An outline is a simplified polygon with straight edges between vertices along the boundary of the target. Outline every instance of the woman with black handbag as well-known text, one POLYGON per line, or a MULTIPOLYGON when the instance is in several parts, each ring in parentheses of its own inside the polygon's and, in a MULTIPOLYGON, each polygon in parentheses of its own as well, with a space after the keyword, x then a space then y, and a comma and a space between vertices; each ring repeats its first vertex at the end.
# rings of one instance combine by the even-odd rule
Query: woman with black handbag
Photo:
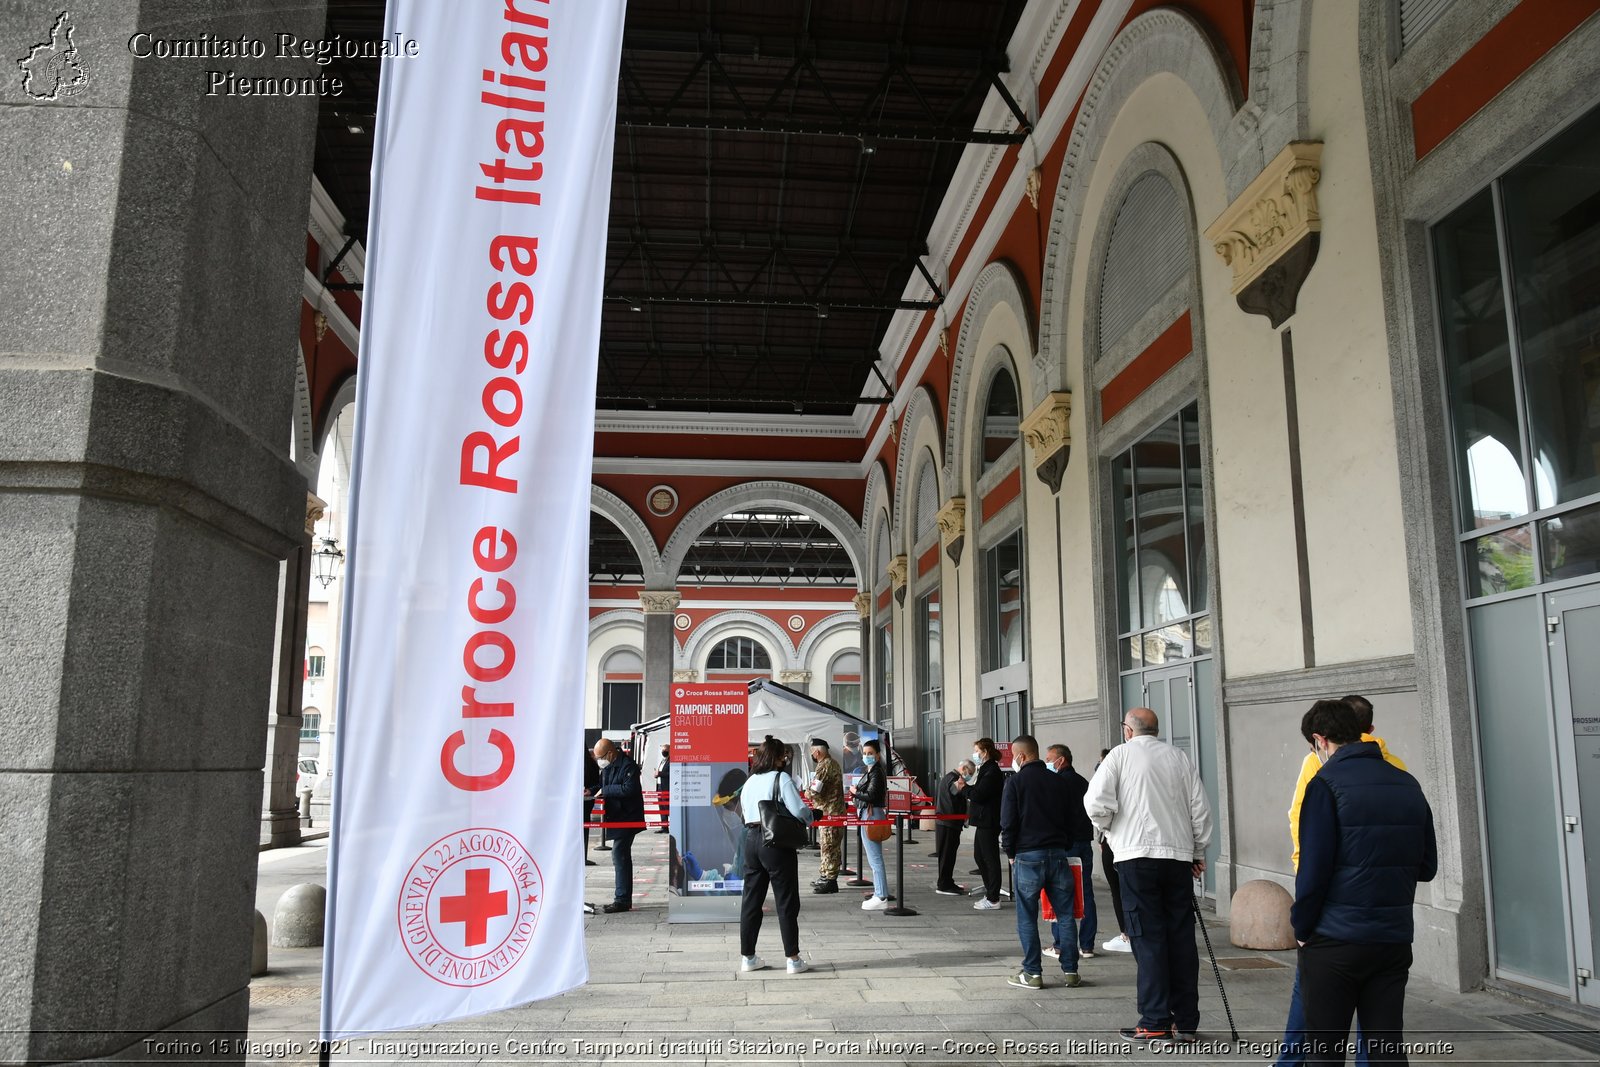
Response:
POLYGON ((756 944, 763 920, 762 909, 770 883, 773 892, 788 974, 800 974, 810 969, 799 953, 798 913, 799 909, 797 850, 806 843, 810 812, 787 770, 790 755, 786 746, 769 735, 754 750, 753 772, 741 788, 740 803, 745 825, 743 884, 740 921, 741 971, 755 971, 768 967, 756 954, 756 944))
MULTIPOLYGON (((887 789, 886 772, 882 761, 880 741, 869 740, 862 742, 862 771, 851 793, 861 820, 884 820, 887 815, 887 789)), ((890 906, 882 842, 887 839, 889 827, 881 824, 860 826, 863 852, 872 871, 874 891, 862 904, 862 910, 885 910, 890 906)))

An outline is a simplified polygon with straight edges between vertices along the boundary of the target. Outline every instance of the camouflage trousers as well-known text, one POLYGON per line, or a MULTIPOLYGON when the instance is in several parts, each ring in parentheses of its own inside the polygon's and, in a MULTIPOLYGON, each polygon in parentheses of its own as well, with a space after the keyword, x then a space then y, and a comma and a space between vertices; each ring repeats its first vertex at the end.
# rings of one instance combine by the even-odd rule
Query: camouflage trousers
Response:
POLYGON ((842 861, 843 827, 827 826, 818 828, 820 852, 819 879, 824 880, 836 878, 841 867, 842 861))

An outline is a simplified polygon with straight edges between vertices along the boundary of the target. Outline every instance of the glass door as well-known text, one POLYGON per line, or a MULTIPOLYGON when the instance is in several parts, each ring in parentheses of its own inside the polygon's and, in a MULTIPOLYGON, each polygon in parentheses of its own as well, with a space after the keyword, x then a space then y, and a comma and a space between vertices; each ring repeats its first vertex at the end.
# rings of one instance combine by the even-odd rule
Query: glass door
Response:
POLYGON ((1561 778, 1561 820, 1567 858, 1568 888, 1572 924, 1575 990, 1579 1003, 1600 1008, 1600 981, 1594 977, 1600 951, 1600 865, 1600 656, 1600 589, 1592 586, 1548 595, 1546 625, 1550 629, 1551 671, 1556 710, 1556 729, 1561 778))
MULTIPOLYGON (((1196 674, 1194 661, 1143 674, 1140 694, 1144 705, 1156 712, 1160 725, 1160 739, 1183 751, 1193 762, 1198 772, 1205 766, 1203 749, 1196 721, 1196 674)), ((1215 857, 1219 850, 1219 821, 1213 787, 1208 781, 1206 791, 1212 807, 1212 840, 1207 849, 1207 869, 1196 890, 1207 896, 1215 891, 1215 857)), ((1125 703, 1124 713, 1133 705, 1125 703)), ((1125 700, 1132 694, 1125 692, 1125 700)))

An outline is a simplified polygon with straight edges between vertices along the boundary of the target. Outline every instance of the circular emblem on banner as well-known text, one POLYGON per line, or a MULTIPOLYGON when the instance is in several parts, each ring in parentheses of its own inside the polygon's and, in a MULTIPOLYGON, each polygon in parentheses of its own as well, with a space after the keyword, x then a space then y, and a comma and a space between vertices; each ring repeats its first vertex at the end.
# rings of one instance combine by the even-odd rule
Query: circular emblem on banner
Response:
POLYGON ((647 495, 647 504, 651 512, 658 516, 666 516, 671 514, 677 509, 678 499, 676 492, 670 487, 665 485, 658 485, 650 490, 647 495))
POLYGON ((542 906, 543 890, 541 870, 523 845, 510 832, 476 826, 447 835, 427 847, 407 871, 398 899, 399 934, 411 959, 427 976, 444 985, 470 987, 488 984, 513 969, 529 949, 542 906))
POLYGON ((686 631, 692 626, 692 619, 687 613, 678 613, 674 618, 674 626, 677 631, 686 631))
POLYGON ((796 613, 788 617, 787 624, 788 628, 794 632, 799 632, 804 628, 805 624, 804 618, 796 613))

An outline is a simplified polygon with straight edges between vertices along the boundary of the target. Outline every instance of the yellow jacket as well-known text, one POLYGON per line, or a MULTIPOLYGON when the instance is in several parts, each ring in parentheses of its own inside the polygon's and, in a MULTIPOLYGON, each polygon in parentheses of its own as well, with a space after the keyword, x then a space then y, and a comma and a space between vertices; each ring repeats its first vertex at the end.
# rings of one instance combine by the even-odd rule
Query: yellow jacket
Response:
MULTIPOLYGON (((1307 754, 1302 763, 1288 816, 1293 844, 1292 864, 1297 872, 1300 852, 1299 839, 1299 817, 1307 784, 1318 772, 1323 764, 1313 752, 1307 754)), ((1397 756, 1390 752, 1382 738, 1370 734, 1362 733, 1361 741, 1377 743, 1386 762, 1403 771, 1407 770, 1406 764, 1397 756)))

